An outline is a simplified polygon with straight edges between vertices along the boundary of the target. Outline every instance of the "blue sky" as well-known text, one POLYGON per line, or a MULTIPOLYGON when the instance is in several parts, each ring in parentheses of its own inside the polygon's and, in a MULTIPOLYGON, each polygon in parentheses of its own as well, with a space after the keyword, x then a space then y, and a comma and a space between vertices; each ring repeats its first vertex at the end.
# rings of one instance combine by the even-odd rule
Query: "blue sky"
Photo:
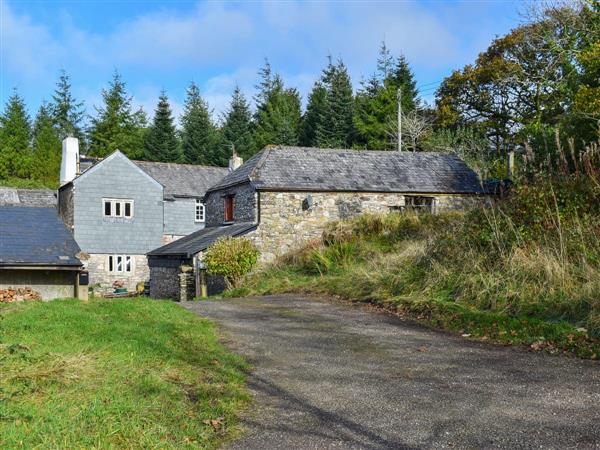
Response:
POLYGON ((425 99, 431 101, 436 84, 453 70, 473 61, 477 54, 486 48, 495 36, 504 34, 520 22, 524 3, 517 0, 489 1, 401 1, 305 2, 301 1, 233 2, 110 0, 0 0, 1 65, 0 70, 0 101, 3 105, 15 86, 34 113, 43 98, 50 99, 59 70, 64 69, 71 75, 75 97, 85 102, 88 113, 94 113, 93 105, 100 105, 100 92, 117 68, 121 72, 135 103, 151 114, 161 88, 166 89, 176 114, 181 111, 186 86, 194 79, 217 116, 225 109, 234 86, 238 84, 249 97, 253 96, 258 71, 266 56, 289 85, 298 87, 304 99, 325 64, 327 55, 341 57, 349 68, 356 90, 362 77, 367 77, 374 71, 378 48, 383 38, 394 54, 403 53, 411 64, 425 99))

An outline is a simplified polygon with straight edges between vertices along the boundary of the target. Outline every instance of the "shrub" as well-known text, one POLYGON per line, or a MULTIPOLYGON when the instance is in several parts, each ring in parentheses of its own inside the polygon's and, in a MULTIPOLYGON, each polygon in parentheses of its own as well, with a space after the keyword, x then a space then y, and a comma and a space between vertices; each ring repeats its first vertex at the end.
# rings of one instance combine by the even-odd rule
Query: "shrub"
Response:
POLYGON ((260 253, 254 244, 248 238, 230 238, 232 237, 219 240, 207 250, 203 260, 209 273, 216 275, 220 275, 224 277, 229 288, 238 288, 245 275, 249 273, 258 260, 260 253))

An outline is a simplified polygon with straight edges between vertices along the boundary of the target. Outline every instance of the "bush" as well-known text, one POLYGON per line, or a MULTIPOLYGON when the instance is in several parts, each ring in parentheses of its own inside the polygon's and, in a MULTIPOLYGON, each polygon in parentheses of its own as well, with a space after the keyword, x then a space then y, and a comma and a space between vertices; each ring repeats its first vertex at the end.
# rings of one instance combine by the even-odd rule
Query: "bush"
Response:
POLYGON ((245 275, 249 273, 258 260, 260 253, 254 244, 248 238, 230 238, 232 237, 219 240, 207 250, 203 260, 209 273, 215 275, 219 275, 224 277, 229 288, 238 288, 245 275))

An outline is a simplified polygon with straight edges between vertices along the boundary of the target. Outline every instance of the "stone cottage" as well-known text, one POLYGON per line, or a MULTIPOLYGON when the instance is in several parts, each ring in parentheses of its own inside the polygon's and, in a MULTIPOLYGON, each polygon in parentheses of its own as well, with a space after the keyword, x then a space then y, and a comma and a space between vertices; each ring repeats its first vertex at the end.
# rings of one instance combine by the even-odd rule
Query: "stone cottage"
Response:
POLYGON ((266 148, 208 189, 204 198, 207 214, 205 228, 179 241, 154 250, 148 254, 151 271, 151 285, 162 285, 167 276, 159 268, 170 266, 172 270, 181 261, 199 263, 203 251, 220 237, 245 235, 254 241, 261 252, 261 260, 269 261, 310 239, 320 236, 326 223, 332 220, 345 219, 362 213, 415 210, 435 213, 447 210, 463 209, 482 202, 486 196, 479 177, 458 157, 450 154, 344 150, 277 146, 266 148))
POLYGON ((134 290, 138 282, 148 280, 149 274, 146 253, 169 242, 204 228, 206 213, 202 199, 208 188, 229 173, 228 168, 140 161, 132 161, 118 150, 102 160, 92 160, 79 157, 77 139, 67 138, 63 143, 63 157, 61 171, 61 186, 58 191, 58 207, 60 216, 71 230, 82 251, 81 258, 90 274, 90 285, 100 285, 102 290, 110 292, 114 282, 123 283, 127 289, 134 290))

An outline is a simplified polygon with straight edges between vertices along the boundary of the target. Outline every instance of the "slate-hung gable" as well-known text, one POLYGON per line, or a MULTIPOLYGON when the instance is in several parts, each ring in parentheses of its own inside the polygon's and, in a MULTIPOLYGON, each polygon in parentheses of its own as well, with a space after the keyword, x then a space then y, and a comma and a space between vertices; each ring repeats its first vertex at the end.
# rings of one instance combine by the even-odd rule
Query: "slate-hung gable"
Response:
POLYGON ((278 146, 264 149, 210 188, 204 198, 207 213, 205 229, 196 232, 176 243, 159 248, 149 253, 152 266, 159 268, 162 261, 176 259, 187 264, 198 262, 204 250, 221 237, 244 235, 253 240, 260 250, 264 261, 271 260, 277 256, 301 245, 309 239, 318 237, 327 223, 332 220, 345 219, 366 212, 382 212, 412 210, 435 212, 451 209, 463 209, 479 203, 486 197, 477 174, 455 155, 435 153, 418 153, 311 148, 278 146))
MULTIPOLYGON (((59 190, 59 210, 62 218, 71 228, 85 256, 84 262, 90 273, 91 285, 101 284, 110 293, 114 282, 123 281, 128 289, 133 290, 140 281, 147 281, 148 275, 146 253, 169 242, 205 227, 205 211, 202 198, 208 187, 222 178, 229 171, 223 168, 140 161, 132 161, 118 150, 103 160, 76 157, 72 160, 80 161, 79 175, 64 183, 59 190)), ((69 161, 65 157, 63 148, 63 161, 69 161)))

